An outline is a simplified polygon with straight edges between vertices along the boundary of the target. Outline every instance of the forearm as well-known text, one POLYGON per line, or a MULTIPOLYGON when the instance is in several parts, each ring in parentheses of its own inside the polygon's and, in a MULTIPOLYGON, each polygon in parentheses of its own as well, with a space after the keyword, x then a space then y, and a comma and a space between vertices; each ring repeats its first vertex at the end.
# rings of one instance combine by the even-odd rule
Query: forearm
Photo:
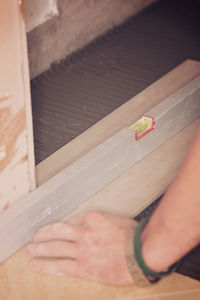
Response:
POLYGON ((197 134, 181 170, 178 176, 165 195, 143 232, 142 237, 142 251, 144 259, 149 267, 157 272, 161 272, 167 268, 182 257, 200 242, 200 128, 197 134))

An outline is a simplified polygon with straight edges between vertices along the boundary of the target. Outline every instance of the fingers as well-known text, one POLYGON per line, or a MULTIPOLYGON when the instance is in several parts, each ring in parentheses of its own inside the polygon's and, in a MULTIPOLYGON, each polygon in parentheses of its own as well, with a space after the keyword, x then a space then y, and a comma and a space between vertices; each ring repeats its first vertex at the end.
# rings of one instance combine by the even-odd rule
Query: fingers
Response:
POLYGON ((72 217, 69 220, 70 223, 76 225, 84 225, 85 221, 85 217, 86 213, 84 212, 80 213, 82 214, 79 213, 79 214, 72 217))
POLYGON ((78 238, 80 233, 80 229, 78 226, 67 223, 56 223, 45 226, 41 229, 35 234, 33 238, 33 242, 37 242, 35 243, 53 240, 62 240, 73 241, 77 241, 78 238))
POLYGON ((78 276, 78 265, 76 261, 72 260, 68 260, 56 259, 52 260, 40 259, 33 259, 29 264, 29 268, 33 271, 52 274, 58 275, 62 275, 69 276, 69 275, 74 276, 78 276))
POLYGON ((75 259, 77 256, 77 244, 75 243, 60 241, 51 241, 49 242, 37 243, 28 245, 25 250, 25 251, 29 256, 36 257, 53 257, 66 258, 70 258, 75 259))

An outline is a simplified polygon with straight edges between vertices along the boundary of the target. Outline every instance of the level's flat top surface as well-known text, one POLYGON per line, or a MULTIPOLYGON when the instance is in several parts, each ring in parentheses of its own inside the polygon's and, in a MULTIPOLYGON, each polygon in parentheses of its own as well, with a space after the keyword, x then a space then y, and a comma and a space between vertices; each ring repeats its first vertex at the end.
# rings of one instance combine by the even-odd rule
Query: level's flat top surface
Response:
MULTIPOLYGON (((35 144, 36 164, 41 161, 91 126, 99 120, 175 67, 188 58, 200 61, 200 20, 199 16, 200 6, 200 0, 162 0, 148 8, 122 25, 101 37, 91 44, 73 55, 58 65, 36 78, 32 82, 32 92, 35 144)), ((181 272, 200 279, 200 247, 191 252, 180 268, 181 272)))

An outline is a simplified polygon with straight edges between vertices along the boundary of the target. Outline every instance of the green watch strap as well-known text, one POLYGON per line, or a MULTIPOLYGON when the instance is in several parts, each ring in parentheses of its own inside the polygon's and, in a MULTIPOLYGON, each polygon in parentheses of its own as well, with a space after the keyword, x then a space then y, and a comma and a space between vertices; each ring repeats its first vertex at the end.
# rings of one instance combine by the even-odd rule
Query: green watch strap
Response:
POLYGON ((141 221, 138 225, 136 229, 134 240, 134 246, 135 258, 139 266, 142 270, 146 276, 156 277, 157 278, 161 278, 173 272, 177 267, 178 263, 176 263, 169 267, 168 270, 165 271, 160 273, 157 273, 151 270, 146 264, 142 256, 141 247, 141 233, 149 219, 150 218, 145 218, 145 219, 141 221))

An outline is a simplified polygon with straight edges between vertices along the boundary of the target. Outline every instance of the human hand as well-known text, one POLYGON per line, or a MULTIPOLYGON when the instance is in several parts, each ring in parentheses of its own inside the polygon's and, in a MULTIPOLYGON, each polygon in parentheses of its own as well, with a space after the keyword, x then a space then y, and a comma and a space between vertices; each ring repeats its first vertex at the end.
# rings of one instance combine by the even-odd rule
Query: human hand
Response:
POLYGON ((39 230, 33 238, 33 242, 24 249, 26 253, 31 259, 29 266, 33 271, 41 272, 59 275, 79 277, 89 280, 97 281, 103 283, 119 286, 131 285, 134 283, 127 264, 125 253, 126 242, 131 229, 136 222, 130 218, 126 217, 112 215, 97 211, 92 211, 83 216, 77 218, 74 224, 68 223, 55 223, 47 226, 39 230))

